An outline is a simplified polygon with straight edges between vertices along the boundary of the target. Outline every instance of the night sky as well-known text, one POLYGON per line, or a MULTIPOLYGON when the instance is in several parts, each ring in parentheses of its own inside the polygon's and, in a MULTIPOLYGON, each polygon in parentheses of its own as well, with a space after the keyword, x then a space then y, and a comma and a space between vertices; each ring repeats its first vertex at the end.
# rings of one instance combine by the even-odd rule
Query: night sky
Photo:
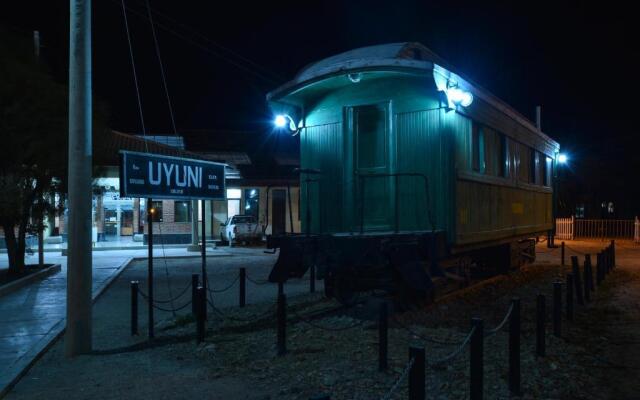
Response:
MULTIPOLYGON (((635 113, 640 84, 635 77, 640 67, 634 12, 609 2, 596 6, 529 3, 526 9, 520 3, 506 4, 412 1, 236 2, 151 0, 160 47, 179 132, 189 138, 191 130, 248 131, 256 135, 256 144, 271 140, 280 141, 283 148, 291 148, 292 140, 271 136, 271 117, 265 103, 265 94, 287 80, 308 63, 356 47, 398 41, 418 41, 435 51, 467 76, 514 107, 525 116, 533 120, 535 105, 543 105, 543 131, 559 142, 572 159, 568 176, 576 182, 578 191, 597 200, 616 200, 621 214, 631 215, 640 211, 633 202, 638 194, 636 174, 640 165, 636 152, 638 142, 635 113)), ((120 0, 94 0, 94 97, 109 106, 111 128, 127 132, 141 132, 120 0)), ((58 81, 67 80, 68 46, 68 1, 21 1, 3 5, 0 22, 18 34, 29 35, 32 29, 41 30, 44 60, 58 81)), ((153 133, 171 133, 172 130, 144 0, 126 0, 147 129, 153 133)), ((199 146, 215 148, 215 143, 198 140, 199 146)))

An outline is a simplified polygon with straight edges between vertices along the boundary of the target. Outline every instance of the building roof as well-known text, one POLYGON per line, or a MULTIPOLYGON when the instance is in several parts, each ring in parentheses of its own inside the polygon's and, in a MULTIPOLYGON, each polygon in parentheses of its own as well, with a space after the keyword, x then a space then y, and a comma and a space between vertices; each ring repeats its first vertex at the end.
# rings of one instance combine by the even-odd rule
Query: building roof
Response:
POLYGON ((149 139, 112 130, 106 130, 100 134, 94 134, 93 155, 94 165, 103 166, 115 166, 119 165, 119 152, 122 150, 128 151, 145 152, 162 155, 178 157, 192 158, 202 160, 210 160, 200 154, 159 143, 149 139))

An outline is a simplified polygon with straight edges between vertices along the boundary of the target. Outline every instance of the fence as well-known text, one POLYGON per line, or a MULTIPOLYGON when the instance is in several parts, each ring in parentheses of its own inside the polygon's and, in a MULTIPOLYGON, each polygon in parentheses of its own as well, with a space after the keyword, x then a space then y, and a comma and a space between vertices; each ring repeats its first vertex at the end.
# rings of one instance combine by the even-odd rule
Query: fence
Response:
MULTIPOLYGON (((471 318, 471 327, 462 340, 453 342, 443 341, 418 334, 393 316, 393 322, 416 338, 428 342, 456 347, 441 359, 426 359, 424 346, 409 346, 409 359, 381 400, 390 400, 406 380, 408 400, 426 400, 426 378, 429 369, 437 369, 449 363, 468 348, 469 354, 469 371, 468 392, 470 400, 482 400, 484 396, 484 340, 502 331, 508 325, 506 372, 508 389, 515 396, 523 395, 521 380, 522 327, 521 322, 521 298, 512 298, 510 305, 500 323, 494 329, 486 329, 482 318, 471 318)), ((298 322, 306 323, 316 328, 329 331, 349 330, 363 324, 362 320, 342 327, 324 326, 312 322, 311 318, 299 315, 292 307, 288 307, 283 285, 279 285, 276 303, 263 314, 246 319, 237 319, 225 315, 213 305, 213 294, 227 291, 239 282, 239 306, 244 307, 246 303, 246 281, 268 285, 267 281, 254 281, 247 276, 245 268, 240 268, 238 277, 224 288, 214 289, 200 285, 198 275, 194 274, 190 283, 175 298, 154 301, 153 308, 174 312, 192 305, 196 323, 196 343, 202 343, 206 336, 207 302, 222 319, 252 322, 265 317, 272 321, 275 310, 277 356, 287 355, 287 325, 298 322), (192 288, 192 299, 176 309, 172 303, 187 293, 192 288), (286 317, 289 312, 295 315, 293 319, 286 317), (171 308, 157 306, 171 303, 171 308)), ((571 256, 572 270, 566 277, 566 302, 563 308, 562 281, 552 282, 552 331, 554 336, 561 337, 562 311, 565 307, 566 321, 574 321, 574 300, 586 310, 596 290, 615 267, 615 240, 609 245, 596 255, 595 282, 590 254, 584 254, 584 268, 581 272, 578 256, 571 256)), ((536 297, 535 320, 535 354, 539 357, 546 357, 547 317, 546 295, 540 294, 536 297)), ((384 303, 380 306, 378 322, 378 369, 384 372, 388 367, 388 338, 389 318, 388 305, 384 303)), ((131 286, 131 335, 138 335, 138 295, 149 302, 149 297, 142 292, 137 281, 132 281, 131 286)), ((331 400, 331 394, 326 393, 312 397, 312 400, 331 400)))
POLYGON ((603 238, 632 239, 636 242, 640 242, 640 223, 637 217, 633 220, 609 219, 576 219, 574 216, 569 218, 556 218, 556 236, 558 239, 569 240, 580 238, 603 238))

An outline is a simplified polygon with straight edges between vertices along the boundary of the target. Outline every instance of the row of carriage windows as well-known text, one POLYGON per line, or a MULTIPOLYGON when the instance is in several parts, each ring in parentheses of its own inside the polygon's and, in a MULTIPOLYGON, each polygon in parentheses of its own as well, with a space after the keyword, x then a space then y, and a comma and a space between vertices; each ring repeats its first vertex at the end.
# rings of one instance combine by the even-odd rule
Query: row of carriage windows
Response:
POLYGON ((478 173, 505 178, 514 178, 521 182, 547 187, 551 185, 552 159, 544 154, 521 143, 511 140, 501 133, 474 121, 472 125, 471 150, 471 169, 478 173), (510 168, 511 164, 515 168, 510 168))

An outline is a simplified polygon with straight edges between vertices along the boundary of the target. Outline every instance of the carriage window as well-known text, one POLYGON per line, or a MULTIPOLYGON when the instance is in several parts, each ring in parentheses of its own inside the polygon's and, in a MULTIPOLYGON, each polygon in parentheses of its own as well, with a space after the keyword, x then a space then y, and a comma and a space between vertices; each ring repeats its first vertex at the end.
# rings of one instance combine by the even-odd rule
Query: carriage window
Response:
POLYGON ((552 164, 552 160, 551 158, 544 155, 542 155, 545 161, 543 165, 544 170, 543 172, 544 186, 551 186, 551 180, 552 164))
POLYGON ((486 165, 485 160, 485 150, 484 135, 482 127, 474 121, 472 127, 472 169, 477 172, 484 173, 486 165))
POLYGON ((538 183, 537 180, 537 173, 539 165, 537 152, 533 149, 529 149, 530 157, 529 183, 535 184, 538 183))
POLYGON ((518 180, 521 182, 530 182, 531 157, 531 153, 530 149, 526 146, 520 143, 516 143, 517 151, 516 169, 517 173, 518 180))
POLYGON ((354 109, 354 123, 357 145, 357 164, 358 168, 369 168, 384 167, 386 164, 386 110, 384 106, 376 105, 359 106, 354 109))
POLYGON ((504 134, 499 134, 499 138, 498 161, 499 159, 498 166, 498 176, 503 177, 508 177, 508 152, 507 139, 504 134))

